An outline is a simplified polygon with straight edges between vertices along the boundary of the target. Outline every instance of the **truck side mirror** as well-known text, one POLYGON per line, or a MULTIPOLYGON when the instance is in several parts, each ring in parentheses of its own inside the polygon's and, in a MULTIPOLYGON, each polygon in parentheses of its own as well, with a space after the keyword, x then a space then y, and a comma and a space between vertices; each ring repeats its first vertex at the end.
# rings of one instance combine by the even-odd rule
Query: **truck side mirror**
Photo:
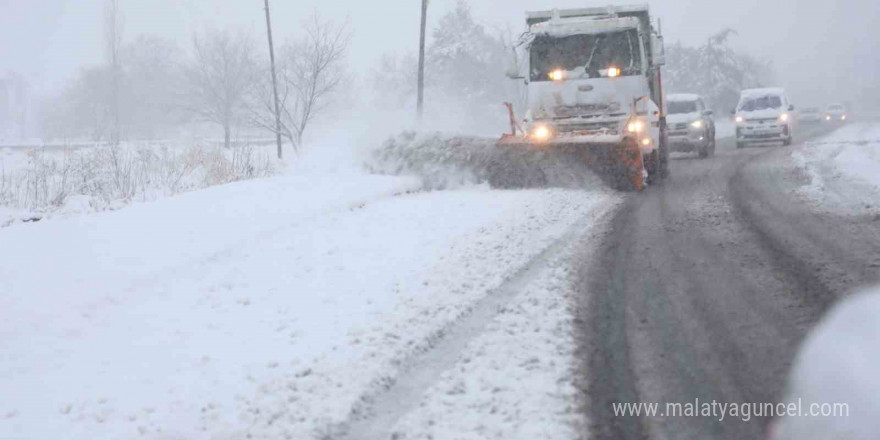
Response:
POLYGON ((705 116, 710 116, 714 115, 714 111, 712 110, 707 110, 703 112, 704 117, 705 116))
POLYGON ((664 42, 663 41, 663 37, 652 33, 651 42, 651 47, 653 58, 653 62, 654 66, 664 66, 666 63, 664 42))
POLYGON ((793 111, 795 110, 795 106, 791 105, 788 107, 788 111, 793 111))
POLYGON ((515 64, 511 64, 507 66, 505 74, 509 79, 516 80, 525 79, 523 75, 520 72, 518 68, 515 64))

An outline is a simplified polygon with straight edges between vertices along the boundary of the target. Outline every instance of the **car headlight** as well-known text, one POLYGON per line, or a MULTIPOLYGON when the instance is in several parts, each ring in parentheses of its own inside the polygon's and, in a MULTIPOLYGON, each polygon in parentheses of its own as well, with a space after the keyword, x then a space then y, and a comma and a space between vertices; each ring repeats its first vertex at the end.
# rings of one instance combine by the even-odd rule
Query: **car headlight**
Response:
POLYGON ((557 69, 552 71, 548 74, 548 75, 551 80, 556 82, 565 80, 565 73, 566 72, 561 69, 557 69))
POLYGON ((627 131, 631 133, 640 133, 644 131, 645 129, 645 125, 644 121, 640 120, 636 120, 629 122, 627 125, 627 131))
POLYGON ((790 116, 786 113, 784 113, 779 116, 779 120, 783 122, 788 121, 789 117, 790 116))
POLYGON ((842 115, 841 118, 841 120, 846 120, 847 116, 846 118, 846 115, 842 115))
POLYGON ((741 116, 736 116, 735 120, 737 124, 738 123, 742 123, 744 122, 744 118, 741 116))
POLYGON ((826 116, 826 120, 830 121, 831 120, 831 116, 829 115, 830 116, 826 116))
POLYGON ((552 133, 549 127, 545 125, 537 125, 532 131, 532 137, 535 139, 540 141, 547 140, 551 137, 552 133))
POLYGON ((696 120, 690 124, 691 127, 697 129, 703 128, 703 124, 704 125, 702 120, 696 120))

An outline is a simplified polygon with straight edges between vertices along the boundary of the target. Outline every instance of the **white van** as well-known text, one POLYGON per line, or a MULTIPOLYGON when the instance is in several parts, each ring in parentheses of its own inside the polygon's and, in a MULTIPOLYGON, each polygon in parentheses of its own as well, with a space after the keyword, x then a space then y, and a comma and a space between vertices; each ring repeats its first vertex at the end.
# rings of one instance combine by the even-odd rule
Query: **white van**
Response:
POLYGON ((783 88, 766 88, 764 89, 752 89, 742 91, 740 100, 735 113, 737 148, 743 148, 747 143, 783 141, 783 145, 791 145, 793 137, 794 107, 790 103, 783 88))

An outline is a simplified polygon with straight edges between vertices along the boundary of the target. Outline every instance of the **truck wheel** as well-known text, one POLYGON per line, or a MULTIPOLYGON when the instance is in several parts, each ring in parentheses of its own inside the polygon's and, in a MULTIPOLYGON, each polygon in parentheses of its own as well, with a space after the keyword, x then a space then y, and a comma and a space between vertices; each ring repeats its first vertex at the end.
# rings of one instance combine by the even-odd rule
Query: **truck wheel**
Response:
POLYGON ((792 145, 793 141, 793 136, 789 136, 786 140, 783 141, 783 146, 788 146, 792 145))
POLYGON ((709 155, 709 146, 708 142, 701 147, 698 153, 700 158, 707 158, 709 155))
POLYGON ((736 148, 739 149, 745 148, 746 144, 745 142, 737 142, 736 144, 736 148))

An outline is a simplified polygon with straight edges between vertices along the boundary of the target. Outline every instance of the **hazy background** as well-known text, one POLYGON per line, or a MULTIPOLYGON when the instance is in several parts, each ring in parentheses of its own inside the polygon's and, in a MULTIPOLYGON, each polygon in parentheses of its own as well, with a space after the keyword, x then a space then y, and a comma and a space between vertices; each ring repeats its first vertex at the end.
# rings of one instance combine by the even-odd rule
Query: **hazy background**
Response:
MULTIPOLYGON (((687 45, 701 44, 711 35, 729 26, 739 33, 730 43, 734 48, 773 63, 780 85, 788 88, 797 105, 824 105, 831 101, 858 102, 880 99, 876 78, 880 75, 880 58, 873 52, 880 44, 880 3, 874 0, 818 1, 775 0, 770 2, 757 0, 718 1, 696 0, 648 1, 662 25, 668 43, 679 41, 687 45)), ((0 0, 0 73, 14 71, 23 75, 38 95, 56 93, 82 66, 101 64, 104 59, 102 0, 0 0)), ((274 0, 272 4, 276 38, 282 41, 297 34, 300 22, 316 9, 323 17, 339 20, 349 16, 354 37, 349 55, 350 67, 356 80, 365 78, 384 54, 414 53, 417 49, 420 0, 274 0)), ((213 29, 240 29, 250 33, 256 42, 263 43, 265 28, 262 0, 120 0, 124 20, 124 38, 129 41, 140 34, 156 34, 173 38, 183 50, 190 47, 192 33, 213 29)), ((561 8, 605 5, 609 3, 577 0, 470 0, 474 16, 491 32, 521 32, 525 10, 546 9, 550 5, 561 8)), ((439 17, 455 7, 456 0, 431 0, 429 29, 435 26, 439 17)))
MULTIPOLYGON (((668 40, 696 44, 726 26, 740 32, 733 45, 761 57, 772 58, 782 81, 800 101, 809 99, 809 93, 815 93, 824 101, 835 95, 856 98, 864 88, 873 88, 880 63, 872 50, 880 46, 880 2, 872 0, 818 1, 775 0, 771 1, 749 0, 724 1, 690 0, 648 1, 656 15, 662 19, 664 33, 668 40)), ((102 0, 0 0, 0 71, 15 70, 29 76, 34 85, 52 89, 70 77, 79 66, 101 62, 102 56, 102 0)), ((350 16, 355 34, 351 55, 353 65, 368 68, 383 52, 416 50, 420 0, 323 0, 274 0, 273 5, 278 36, 294 33, 300 20, 314 9, 327 16, 350 16)), ((142 33, 155 33, 171 36, 186 46, 192 32, 206 28, 239 27, 258 34, 263 32, 262 0, 125 0, 121 3, 125 16, 125 32, 128 37, 142 33)), ((476 17, 489 27, 521 29, 524 10, 545 9, 550 3, 561 8, 608 4, 604 2, 569 0, 472 0, 471 5, 476 17)), ((455 0, 431 0, 431 17, 435 19, 455 6, 455 0)))

